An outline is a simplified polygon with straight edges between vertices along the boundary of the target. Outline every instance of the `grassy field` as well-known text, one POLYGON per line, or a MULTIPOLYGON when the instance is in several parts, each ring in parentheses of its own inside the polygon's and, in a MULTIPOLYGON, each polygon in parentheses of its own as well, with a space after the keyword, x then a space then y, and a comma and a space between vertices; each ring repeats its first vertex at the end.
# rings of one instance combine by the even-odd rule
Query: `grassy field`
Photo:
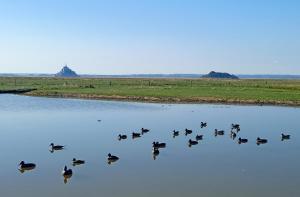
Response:
POLYGON ((188 102, 199 103, 203 102, 222 103, 253 104, 293 105, 300 106, 300 80, 252 80, 248 79, 238 80, 223 80, 201 79, 140 79, 134 78, 130 79, 110 78, 93 79, 89 78, 73 78, 69 79, 61 78, 40 78, 2 77, 0 80, 0 90, 9 90, 35 88, 36 90, 26 93, 27 95, 38 96, 61 97, 87 98, 92 99, 111 99, 156 102, 188 102))

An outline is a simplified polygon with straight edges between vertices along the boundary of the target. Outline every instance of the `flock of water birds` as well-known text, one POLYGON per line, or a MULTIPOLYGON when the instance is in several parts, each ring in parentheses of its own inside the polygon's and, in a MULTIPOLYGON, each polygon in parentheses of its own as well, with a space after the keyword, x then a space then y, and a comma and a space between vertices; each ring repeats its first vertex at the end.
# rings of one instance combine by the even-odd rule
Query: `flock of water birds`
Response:
MULTIPOLYGON (((237 136, 241 129, 239 124, 231 124, 230 136, 234 141, 237 137, 237 142, 240 144, 247 143, 249 139, 238 137, 237 136)), ((26 163, 22 160, 19 164, 19 170, 22 174, 23 172, 33 170, 37 165, 33 163, 26 163)), ((159 149, 166 147, 166 143, 162 143, 157 141, 152 143, 152 151, 154 160, 158 154, 159 156, 159 149)), ((64 183, 67 183, 68 179, 73 175, 73 171, 65 165, 62 172, 62 176, 64 177, 64 183)), ((150 129, 141 128, 141 132, 131 132, 132 139, 142 137, 143 134, 150 132, 150 129)), ((203 135, 196 135, 195 139, 188 139, 188 146, 190 147, 198 144, 198 141, 203 140, 203 135)), ((62 150, 66 147, 62 145, 55 145, 54 143, 50 143, 50 152, 59 151, 57 150, 62 150)), ((119 157, 108 153, 107 157, 108 165, 119 160, 119 157)), ((85 160, 80 160, 73 158, 72 162, 73 166, 85 164, 85 160)), ((256 142, 257 145, 266 144, 269 140, 257 137, 256 142)), ((215 137, 224 135, 226 131, 222 130, 215 129, 214 132, 215 137)), ((281 133, 281 139, 282 141, 290 139, 290 135, 281 133)), ((123 134, 118 134, 118 140, 126 140, 128 135, 123 134)), ((193 132, 192 130, 185 128, 184 133, 186 136, 192 134, 193 132)), ((180 135, 180 131, 172 130, 173 138, 180 135)), ((207 127, 207 122, 201 122, 200 127, 202 128, 207 127)), ((99 122, 102 120, 98 120, 99 122)))

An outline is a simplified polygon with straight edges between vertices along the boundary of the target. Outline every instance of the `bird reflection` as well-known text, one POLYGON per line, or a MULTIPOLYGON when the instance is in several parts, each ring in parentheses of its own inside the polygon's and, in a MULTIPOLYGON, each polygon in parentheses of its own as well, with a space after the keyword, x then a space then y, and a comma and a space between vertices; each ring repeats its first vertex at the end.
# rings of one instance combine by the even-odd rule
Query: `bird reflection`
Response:
POLYGON ((109 160, 106 162, 110 165, 114 164, 117 160, 109 160))
POLYGON ((153 147, 152 152, 153 160, 156 160, 156 158, 159 154, 160 153, 158 148, 153 147))
POLYGON ((235 132, 231 131, 230 136, 234 141, 237 136, 237 134, 235 132))
POLYGON ((70 175, 63 175, 64 179, 64 183, 67 184, 69 180, 72 176, 72 174, 68 174, 70 175))
POLYGON ((36 168, 34 167, 25 167, 27 168, 22 168, 18 169, 20 172, 21 173, 27 172, 32 170, 36 168))

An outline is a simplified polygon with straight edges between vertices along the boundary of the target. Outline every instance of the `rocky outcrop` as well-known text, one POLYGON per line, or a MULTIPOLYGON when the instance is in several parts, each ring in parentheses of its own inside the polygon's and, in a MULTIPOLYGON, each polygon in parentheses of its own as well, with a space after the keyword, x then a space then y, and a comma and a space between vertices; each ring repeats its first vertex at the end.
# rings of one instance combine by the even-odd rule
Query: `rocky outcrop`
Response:
POLYGON ((202 76, 202 78, 215 78, 219 79, 217 78, 222 79, 240 79, 236 76, 228 73, 224 73, 212 71, 210 73, 202 76))

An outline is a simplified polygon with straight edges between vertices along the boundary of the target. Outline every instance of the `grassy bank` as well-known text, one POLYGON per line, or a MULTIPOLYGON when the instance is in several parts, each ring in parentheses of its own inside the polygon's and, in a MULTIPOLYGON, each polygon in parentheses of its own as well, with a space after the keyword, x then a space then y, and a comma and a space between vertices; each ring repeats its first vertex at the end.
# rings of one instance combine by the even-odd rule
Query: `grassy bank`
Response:
POLYGON ((95 79, 79 78, 66 79, 60 78, 40 78, 2 77, 0 80, 0 91, 22 89, 37 89, 24 94, 35 96, 64 97, 84 98, 95 99, 110 99, 127 100, 157 102, 189 102, 198 103, 205 102, 220 103, 253 104, 292 105, 300 106, 300 80, 255 80, 251 79, 235 80, 188 79, 138 79, 134 78, 130 79, 110 78, 95 79))

